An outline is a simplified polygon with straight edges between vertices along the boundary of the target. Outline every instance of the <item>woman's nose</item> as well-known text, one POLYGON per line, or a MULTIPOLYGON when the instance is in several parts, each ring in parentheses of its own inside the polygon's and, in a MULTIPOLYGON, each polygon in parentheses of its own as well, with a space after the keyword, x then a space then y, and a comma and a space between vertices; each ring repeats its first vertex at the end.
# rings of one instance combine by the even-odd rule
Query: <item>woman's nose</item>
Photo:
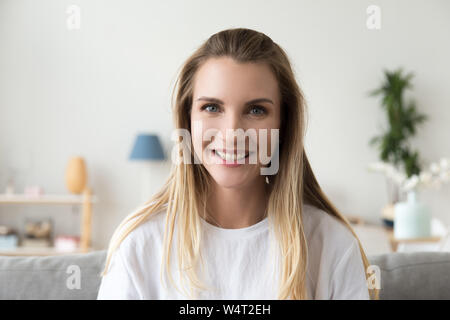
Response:
POLYGON ((226 139, 227 145, 231 147, 238 141, 245 139, 245 132, 246 128, 243 126, 245 125, 240 115, 235 113, 231 113, 221 122, 221 126, 220 130, 224 139, 226 139))
POLYGON ((229 112, 225 117, 223 120, 222 125, 222 129, 228 129, 232 130, 241 129, 242 127, 241 128, 242 123, 240 114, 239 114, 236 112, 229 112))

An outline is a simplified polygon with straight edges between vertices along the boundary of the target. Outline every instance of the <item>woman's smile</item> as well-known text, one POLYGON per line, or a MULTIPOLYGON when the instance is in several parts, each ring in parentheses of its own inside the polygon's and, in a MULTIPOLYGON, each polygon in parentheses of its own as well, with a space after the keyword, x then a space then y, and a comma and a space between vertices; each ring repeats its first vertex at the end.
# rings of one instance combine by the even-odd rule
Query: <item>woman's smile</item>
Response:
POLYGON ((230 152, 223 149, 221 151, 213 149, 211 152, 212 157, 214 157, 217 161, 218 159, 218 163, 227 167, 233 168, 246 164, 246 160, 252 153, 244 151, 235 152, 235 153, 230 152))

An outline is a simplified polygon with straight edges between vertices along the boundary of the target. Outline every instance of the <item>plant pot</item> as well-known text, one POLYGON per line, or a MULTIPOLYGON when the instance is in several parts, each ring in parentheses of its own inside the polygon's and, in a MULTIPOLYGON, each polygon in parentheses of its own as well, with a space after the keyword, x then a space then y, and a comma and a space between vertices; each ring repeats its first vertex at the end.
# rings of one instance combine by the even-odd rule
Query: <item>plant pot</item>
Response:
POLYGON ((424 204, 417 200, 417 195, 415 191, 409 191, 405 202, 398 202, 395 206, 394 229, 394 237, 397 239, 403 239, 426 238, 431 237, 431 218, 430 209, 424 204))

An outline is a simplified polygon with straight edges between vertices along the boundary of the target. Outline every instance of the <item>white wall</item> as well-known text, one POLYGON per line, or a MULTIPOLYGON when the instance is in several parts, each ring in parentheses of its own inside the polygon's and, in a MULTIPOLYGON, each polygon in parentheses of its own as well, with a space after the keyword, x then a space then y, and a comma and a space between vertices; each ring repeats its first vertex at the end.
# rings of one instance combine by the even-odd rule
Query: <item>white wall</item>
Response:
MULTIPOLYGON (((17 170, 16 189, 21 192, 26 184, 41 184, 48 193, 65 193, 64 169, 70 156, 79 155, 86 157, 89 173, 89 183, 101 201, 95 207, 93 243, 96 248, 105 248, 116 224, 140 204, 139 166, 127 160, 135 135, 139 130, 159 133, 168 152, 171 147, 170 134, 173 127, 170 108, 171 89, 180 66, 195 48, 215 32, 232 27, 248 27, 264 32, 288 52, 308 102, 310 119, 306 142, 307 152, 317 177, 326 193, 344 213, 361 216, 369 221, 379 222, 380 210, 387 201, 385 181, 382 176, 365 171, 367 164, 377 160, 377 152, 368 146, 369 139, 380 132, 378 128, 384 118, 378 99, 368 97, 365 93, 381 84, 383 68, 395 68, 402 66, 416 74, 412 96, 417 100, 420 110, 428 114, 431 120, 423 127, 414 143, 426 162, 450 155, 450 131, 447 126, 450 121, 450 41, 450 2, 445 0, 423 1, 358 1, 163 1, 0 0, 0 192, 4 191, 10 168, 17 170), (382 11, 381 30, 368 30, 366 26, 366 8, 372 4, 379 5, 382 11), (81 7, 81 29, 69 31, 66 27, 66 9, 71 3, 81 7)), ((20 226, 25 217, 52 215, 60 232, 77 233, 79 214, 68 208, 46 208, 1 206, 0 222, 20 226)), ((424 198, 433 208, 435 214, 450 225, 450 189, 447 185, 442 191, 424 193, 424 198)), ((155 171, 154 192, 164 182, 169 169, 169 165, 155 171)))

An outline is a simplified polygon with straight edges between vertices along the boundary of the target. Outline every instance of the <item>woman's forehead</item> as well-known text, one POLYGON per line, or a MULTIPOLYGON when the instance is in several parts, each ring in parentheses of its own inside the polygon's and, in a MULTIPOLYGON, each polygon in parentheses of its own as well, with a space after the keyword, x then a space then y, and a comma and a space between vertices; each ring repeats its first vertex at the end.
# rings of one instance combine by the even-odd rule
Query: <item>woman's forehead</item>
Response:
POLYGON ((197 71, 194 82, 194 101, 202 96, 213 97, 221 100, 227 103, 227 100, 243 100, 247 101, 258 98, 264 97, 273 100, 276 104, 279 98, 278 85, 276 78, 268 65, 263 63, 240 63, 228 57, 223 57, 219 58, 209 58, 197 71))

